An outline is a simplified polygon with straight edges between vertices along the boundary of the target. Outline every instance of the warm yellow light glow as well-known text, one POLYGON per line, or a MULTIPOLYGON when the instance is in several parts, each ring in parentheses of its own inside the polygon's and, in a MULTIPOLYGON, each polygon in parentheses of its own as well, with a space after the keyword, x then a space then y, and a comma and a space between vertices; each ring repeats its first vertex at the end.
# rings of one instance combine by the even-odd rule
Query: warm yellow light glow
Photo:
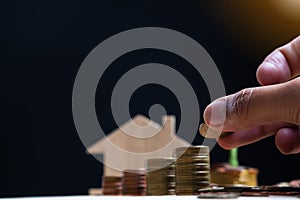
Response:
POLYGON ((292 17, 299 20, 300 22, 300 0, 271 0, 278 9, 278 10, 282 12, 283 15, 290 17, 292 17))

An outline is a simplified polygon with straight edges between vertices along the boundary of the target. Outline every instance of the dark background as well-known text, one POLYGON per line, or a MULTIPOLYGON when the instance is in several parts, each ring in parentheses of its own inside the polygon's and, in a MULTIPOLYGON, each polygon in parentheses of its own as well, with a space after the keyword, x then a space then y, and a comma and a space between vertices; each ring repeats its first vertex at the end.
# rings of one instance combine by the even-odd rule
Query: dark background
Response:
MULTIPOLYGON (((119 32, 138 27, 150 26, 170 28, 181 32, 193 38, 207 50, 217 65, 222 75, 228 95, 245 87, 258 86, 255 76, 256 68, 266 55, 275 48, 289 41, 300 33, 300 16, 294 15, 288 10, 280 10, 281 6, 273 5, 271 0, 244 0, 176 1, 131 1, 111 0, 107 1, 91 0, 57 0, 37 1, 6 0, 0 2, 0 56, 1 76, 0 80, 1 118, 0 141, 0 196, 65 195, 86 194, 89 187, 100 187, 102 165, 94 157, 85 154, 85 148, 77 135, 72 116, 72 90, 77 71, 84 59, 92 49, 105 39, 119 32)), ((300 178, 300 155, 283 156, 274 146, 273 137, 239 149, 240 164, 254 166, 260 169, 259 184, 268 184, 300 178)), ((143 50, 124 55, 112 64, 101 82, 96 98, 97 113, 101 113, 99 120, 107 134, 116 128, 109 109, 110 95, 115 82, 126 71, 118 70, 123 65, 125 70, 131 66, 154 61, 170 65, 176 69, 180 66, 188 66, 181 73, 187 76, 193 72, 188 64, 174 55, 157 50, 143 50)), ((130 107, 132 115, 139 113, 147 115, 148 107, 155 103, 162 103, 170 114, 174 114, 180 119, 180 111, 175 97, 165 88, 155 85, 142 87, 133 95, 130 107)), ((200 76, 190 76, 189 80, 197 92, 200 104, 201 112, 210 101, 200 76)), ((227 161, 227 152, 216 146, 211 153, 212 162, 227 161)), ((197 137, 195 143, 199 142, 197 137)))

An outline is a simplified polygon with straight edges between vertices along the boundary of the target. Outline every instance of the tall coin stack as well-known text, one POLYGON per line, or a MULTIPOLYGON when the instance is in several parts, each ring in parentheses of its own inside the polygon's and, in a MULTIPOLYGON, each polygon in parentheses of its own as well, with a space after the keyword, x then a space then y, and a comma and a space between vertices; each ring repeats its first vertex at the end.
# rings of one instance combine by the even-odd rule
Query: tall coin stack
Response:
POLYGON ((146 195, 146 173, 145 169, 130 169, 128 170, 124 170, 123 173, 123 195, 138 196, 142 196, 146 195))
POLYGON ((122 177, 112 176, 103 176, 102 179, 103 194, 106 195, 122 195, 122 177))
POLYGON ((192 146, 190 147, 180 147, 175 149, 174 154, 176 158, 176 165, 175 169, 176 179, 176 195, 192 195, 197 194, 199 190, 210 186, 210 169, 209 146, 192 146))
POLYGON ((146 160, 147 176, 147 195, 174 195, 175 193, 175 158, 152 158, 154 159, 150 159, 146 160))

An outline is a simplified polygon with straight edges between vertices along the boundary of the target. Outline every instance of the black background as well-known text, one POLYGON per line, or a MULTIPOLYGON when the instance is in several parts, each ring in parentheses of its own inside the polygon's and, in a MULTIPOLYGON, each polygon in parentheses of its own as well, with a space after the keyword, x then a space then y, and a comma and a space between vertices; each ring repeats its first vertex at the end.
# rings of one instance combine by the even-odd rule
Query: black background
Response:
MULTIPOLYGON (((220 70, 228 95, 245 87, 258 86, 255 76, 257 66, 271 50, 290 40, 300 32, 299 19, 289 18, 270 5, 270 1, 244 1, 240 4, 237 0, 203 1, 149 1, 91 0, 37 1, 6 0, 0 3, 0 64, 1 68, 0 89, 1 109, 0 150, 0 196, 65 195, 86 194, 89 187, 100 187, 102 164, 93 157, 85 153, 85 148, 79 138, 74 125, 72 114, 72 90, 77 71, 84 59, 93 48, 110 36, 129 29, 148 26, 163 27, 179 31, 193 38, 205 48, 214 60, 220 70)), ((96 106, 100 122, 107 134, 116 128, 110 110, 110 95, 114 84, 123 73, 132 66, 149 62, 158 62, 180 69, 185 66, 181 73, 185 75, 194 87, 200 103, 201 113, 207 104, 211 101, 208 97, 206 88, 200 76, 194 74, 191 66, 175 55, 157 50, 141 50, 124 55, 114 62, 101 81, 96 97, 96 106)), ((299 170, 300 164, 300 155, 283 156, 274 146, 273 137, 239 149, 240 164, 254 166, 260 169, 259 184, 268 184, 300 178, 299 170)), ((160 103, 165 106, 169 114, 175 114, 180 121, 180 110, 173 94, 165 88, 154 85, 141 87, 133 96, 130 106, 131 115, 141 113, 146 115, 151 104, 160 103)), ((227 161, 227 152, 216 146, 211 153, 212 162, 227 161)), ((195 139, 195 143, 199 142, 200 137, 195 139)))

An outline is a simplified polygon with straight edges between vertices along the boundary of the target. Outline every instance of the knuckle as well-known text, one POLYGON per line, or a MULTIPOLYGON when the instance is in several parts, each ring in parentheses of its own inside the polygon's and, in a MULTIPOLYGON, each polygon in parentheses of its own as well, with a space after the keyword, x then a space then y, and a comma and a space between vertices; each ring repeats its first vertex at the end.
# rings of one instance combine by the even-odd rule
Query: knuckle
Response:
POLYGON ((275 50, 274 50, 272 54, 265 59, 264 62, 266 62, 274 65, 277 66, 279 65, 279 67, 282 63, 283 48, 279 48, 275 50))
POLYGON ((249 106, 251 100, 251 96, 253 91, 253 89, 244 89, 234 95, 232 99, 228 102, 232 105, 228 105, 233 109, 231 109, 237 118, 245 118, 245 120, 248 116, 249 106))

